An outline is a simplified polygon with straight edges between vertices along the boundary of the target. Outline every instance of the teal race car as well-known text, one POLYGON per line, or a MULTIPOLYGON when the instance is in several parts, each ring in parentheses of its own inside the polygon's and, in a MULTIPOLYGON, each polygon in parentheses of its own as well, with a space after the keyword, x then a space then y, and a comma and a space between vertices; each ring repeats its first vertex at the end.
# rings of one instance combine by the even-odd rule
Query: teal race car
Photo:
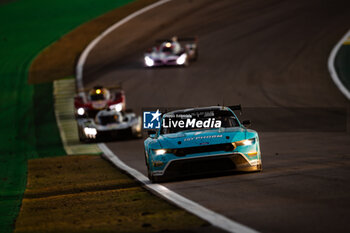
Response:
POLYGON ((262 171, 262 164, 258 133, 256 131, 246 128, 250 125, 250 121, 244 121, 241 123, 234 112, 236 110, 241 111, 241 105, 227 107, 221 106, 206 107, 178 110, 166 113, 161 117, 160 126, 157 130, 148 130, 148 138, 144 141, 145 157, 149 179, 154 182, 163 181, 178 177, 206 174, 230 171, 262 171))

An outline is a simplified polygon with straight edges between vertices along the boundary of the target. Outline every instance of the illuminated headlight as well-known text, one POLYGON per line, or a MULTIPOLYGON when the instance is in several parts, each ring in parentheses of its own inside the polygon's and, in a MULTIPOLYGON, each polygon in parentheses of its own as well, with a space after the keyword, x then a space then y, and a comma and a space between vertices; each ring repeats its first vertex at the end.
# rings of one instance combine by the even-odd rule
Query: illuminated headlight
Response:
POLYGON ((154 154, 158 155, 162 155, 166 153, 166 150, 164 149, 158 149, 153 151, 156 153, 154 154))
POLYGON ((154 63, 153 59, 149 58, 151 57, 145 56, 144 58, 145 64, 146 66, 151 67, 155 64, 154 63))
POLYGON ((240 141, 235 142, 233 143, 237 146, 247 146, 251 145, 255 143, 255 138, 251 138, 253 139, 248 139, 240 141))
POLYGON ((119 112, 122 111, 123 105, 122 103, 117 103, 119 104, 110 105, 109 109, 110 107, 110 109, 114 109, 114 110, 119 112))
POLYGON ((84 131, 85 135, 90 136, 96 136, 97 132, 98 131, 94 128, 91 128, 88 127, 84 128, 84 131))
POLYGON ((177 58, 176 62, 178 65, 182 65, 186 62, 187 56, 187 54, 185 53, 183 54, 178 58, 177 58))
POLYGON ((81 116, 85 114, 85 109, 83 108, 78 108, 77 113, 77 114, 81 116))

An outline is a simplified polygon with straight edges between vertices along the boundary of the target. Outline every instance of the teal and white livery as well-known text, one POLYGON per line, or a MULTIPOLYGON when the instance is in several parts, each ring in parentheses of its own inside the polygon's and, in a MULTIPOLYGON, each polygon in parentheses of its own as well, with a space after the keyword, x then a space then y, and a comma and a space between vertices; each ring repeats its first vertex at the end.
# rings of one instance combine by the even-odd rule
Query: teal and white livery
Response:
POLYGON ((229 171, 262 171, 262 164, 258 133, 256 131, 246 128, 250 123, 250 121, 244 121, 241 123, 234 112, 236 110, 241 110, 241 105, 228 107, 218 106, 186 109, 169 112, 163 115, 161 121, 161 127, 157 130, 153 131, 149 131, 149 137, 144 141, 145 157, 149 177, 151 181, 162 181, 169 178, 229 171))

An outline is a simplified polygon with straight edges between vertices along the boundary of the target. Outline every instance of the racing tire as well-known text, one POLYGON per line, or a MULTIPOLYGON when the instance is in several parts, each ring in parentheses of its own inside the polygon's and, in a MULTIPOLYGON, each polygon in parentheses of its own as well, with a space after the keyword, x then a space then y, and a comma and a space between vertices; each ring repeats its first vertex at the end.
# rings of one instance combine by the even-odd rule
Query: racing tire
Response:
POLYGON ((151 183, 155 183, 165 181, 160 177, 151 175, 151 172, 150 172, 148 163, 146 161, 147 169, 147 173, 148 177, 151 182, 151 183))
POLYGON ((261 172, 263 170, 262 165, 262 163, 261 163, 257 165, 257 172, 261 172))
POLYGON ((146 161, 147 169, 147 174, 149 179, 152 183, 155 182, 154 177, 155 176, 151 175, 151 172, 150 172, 148 163, 146 161))
POLYGON ((143 157, 145 157, 145 161, 147 168, 147 175, 149 179, 152 182, 150 183, 155 183, 164 181, 165 180, 161 177, 151 175, 151 173, 149 167, 148 160, 147 162, 146 152, 144 151, 145 156, 143 157))
POLYGON ((150 171, 149 166, 146 155, 146 153, 144 150, 145 165, 146 163, 147 170, 147 174, 150 181, 153 182, 153 176, 152 176, 150 171))
POLYGON ((151 182, 154 183, 158 183, 166 181, 162 178, 157 176, 150 175, 148 172, 148 177, 151 182))
POLYGON ((149 171, 148 172, 148 177, 149 179, 152 183, 156 181, 154 181, 154 176, 151 175, 149 171))

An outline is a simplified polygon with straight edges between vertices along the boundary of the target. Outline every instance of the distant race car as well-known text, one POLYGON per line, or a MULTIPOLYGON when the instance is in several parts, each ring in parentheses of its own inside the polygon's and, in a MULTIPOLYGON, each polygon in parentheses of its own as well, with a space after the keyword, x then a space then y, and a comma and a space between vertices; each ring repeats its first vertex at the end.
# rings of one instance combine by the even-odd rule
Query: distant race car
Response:
POLYGON ((250 121, 244 121, 241 123, 234 112, 234 110, 241 110, 240 105, 228 107, 216 106, 210 107, 179 110, 167 113, 163 115, 160 129, 153 131, 149 131, 149 137, 144 141, 145 157, 149 179, 152 181, 163 181, 170 178, 177 177, 229 171, 262 171, 262 164, 258 133, 245 127, 250 125, 250 121))
POLYGON ((94 118, 99 111, 105 109, 114 109, 118 111, 122 111, 126 109, 125 102, 125 96, 123 91, 120 86, 118 86, 107 88, 100 86, 95 86, 95 87, 87 91, 87 95, 84 90, 79 92, 75 98, 74 101, 75 110, 75 114, 76 118, 94 118))
POLYGON ((114 109, 106 109, 98 112, 95 119, 91 118, 78 118, 77 120, 79 137, 80 141, 88 142, 109 140, 118 138, 119 139, 127 137, 131 137, 138 138, 142 137, 141 124, 141 117, 136 116, 136 114, 131 112, 118 111, 114 109))
POLYGON ((152 47, 149 51, 144 54, 144 63, 145 67, 171 66, 185 66, 189 65, 190 61, 195 61, 198 57, 198 49, 197 42, 196 38, 180 38, 174 37, 169 40, 158 40, 156 45, 152 47))

